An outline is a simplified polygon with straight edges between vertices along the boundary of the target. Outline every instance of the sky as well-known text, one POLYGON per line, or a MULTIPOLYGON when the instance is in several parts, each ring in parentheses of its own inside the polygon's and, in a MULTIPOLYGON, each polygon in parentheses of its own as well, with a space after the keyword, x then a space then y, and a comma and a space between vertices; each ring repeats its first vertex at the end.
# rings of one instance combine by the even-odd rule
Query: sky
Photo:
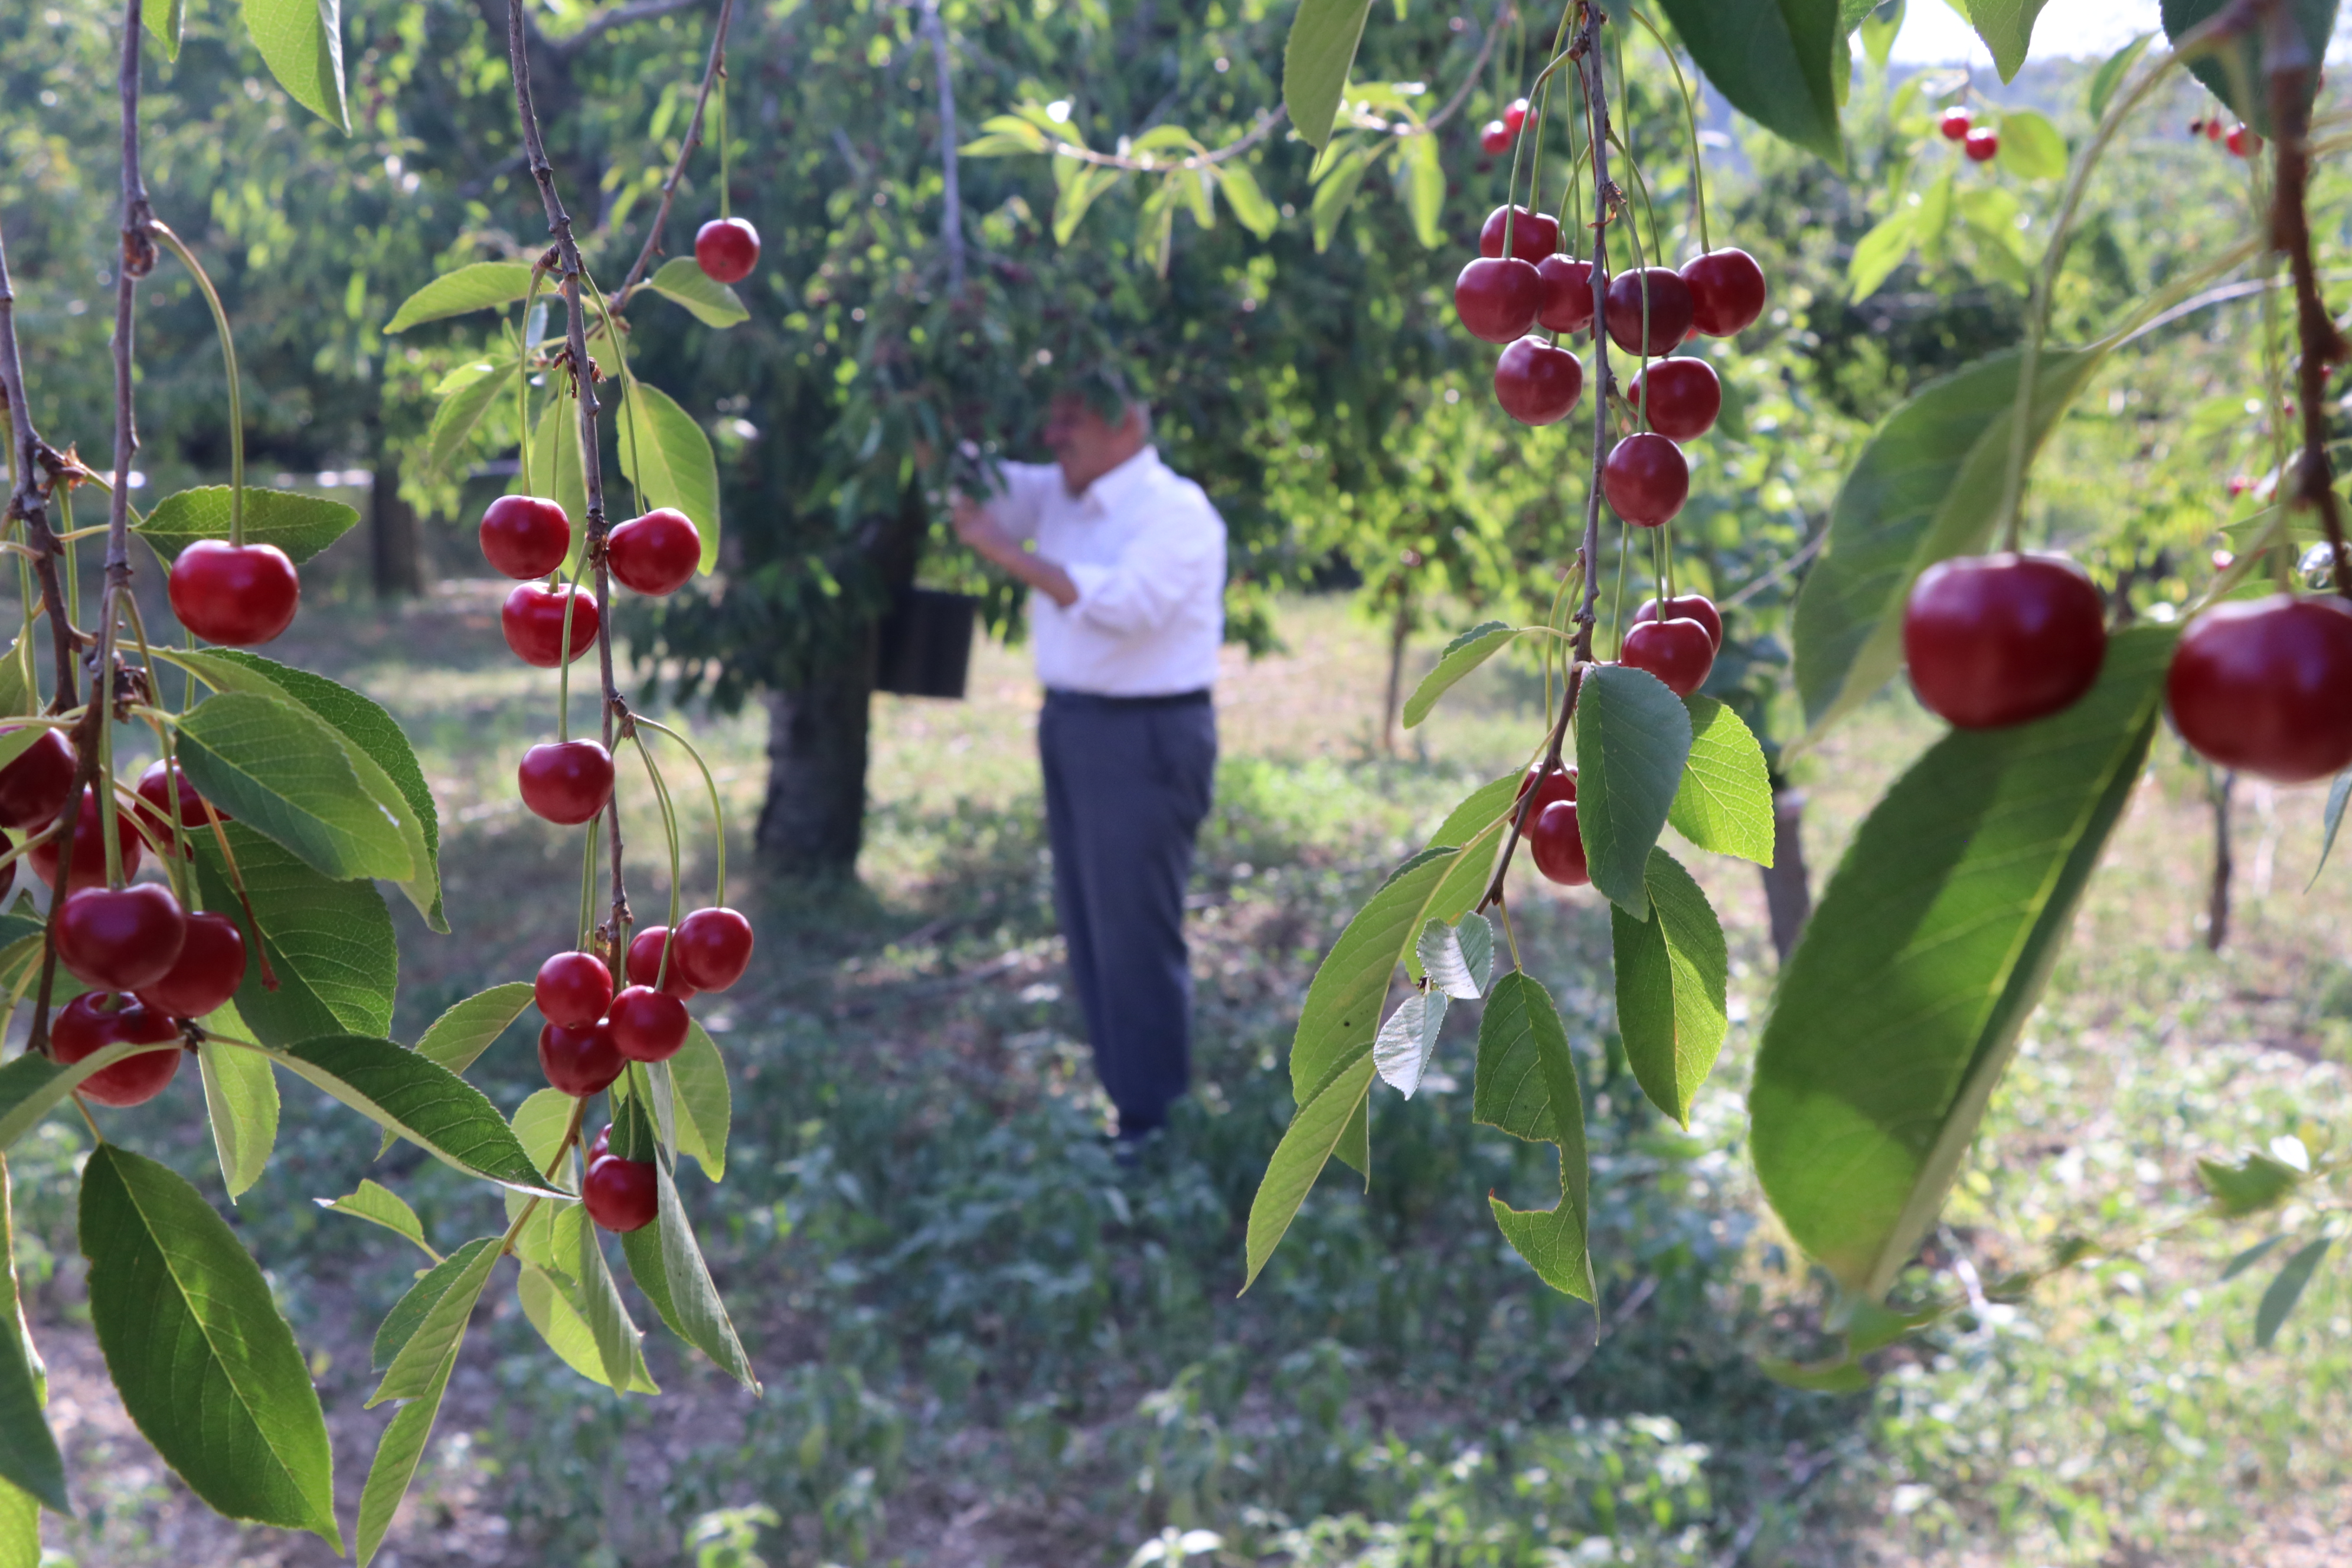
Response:
MULTIPOLYGON (((2159 28, 2158 0, 2052 0, 2034 26, 2031 53, 2032 58, 2104 57, 2141 32, 2159 28)), ((1990 66, 1991 57, 1965 19, 1944 0, 1908 0, 1905 20, 1894 44, 1893 58, 1911 64, 1972 63, 1990 66)))

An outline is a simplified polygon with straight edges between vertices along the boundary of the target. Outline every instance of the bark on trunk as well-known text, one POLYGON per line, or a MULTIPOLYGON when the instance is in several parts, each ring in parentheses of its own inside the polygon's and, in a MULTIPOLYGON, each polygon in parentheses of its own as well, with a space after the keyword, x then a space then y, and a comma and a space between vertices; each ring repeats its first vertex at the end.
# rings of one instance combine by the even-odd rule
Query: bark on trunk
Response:
POLYGON ((2234 771, 2224 770, 2209 776, 2209 792, 2214 821, 2214 858, 2209 893, 2205 942, 2210 950, 2218 952, 2226 942, 2230 920, 2233 865, 2231 827, 2231 809, 2235 780, 2234 771))
POLYGON ((417 595, 424 591, 425 582, 419 531, 415 510, 401 496, 398 461, 380 446, 376 452, 371 500, 371 539, 373 589, 379 600, 417 595))
POLYGON ((869 709, 874 679, 875 624, 868 622, 852 640, 852 652, 801 686, 770 692, 769 785, 756 829, 755 850, 763 872, 782 879, 853 876, 861 845, 868 752, 869 709))
POLYGON ((1785 966, 1811 913, 1811 900, 1801 840, 1801 819, 1805 798, 1801 791, 1781 790, 1774 794, 1775 846, 1773 865, 1761 870, 1768 904, 1771 936, 1780 962, 1785 966))
POLYGON ((1400 597, 1392 626, 1388 675, 1382 719, 1381 744, 1383 754, 1392 757, 1396 754, 1395 732, 1402 694, 1401 689, 1403 666, 1412 627, 1409 598, 1400 597))

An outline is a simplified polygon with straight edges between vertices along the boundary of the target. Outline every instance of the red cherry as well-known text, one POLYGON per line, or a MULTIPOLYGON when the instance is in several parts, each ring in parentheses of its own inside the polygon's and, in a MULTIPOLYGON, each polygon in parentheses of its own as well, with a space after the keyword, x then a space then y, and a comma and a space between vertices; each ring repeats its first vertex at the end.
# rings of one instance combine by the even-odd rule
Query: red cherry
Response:
POLYGON ((755 937, 749 920, 736 910, 722 906, 695 910, 680 922, 671 955, 671 964, 699 990, 717 992, 727 990, 741 977, 751 959, 755 937))
POLYGON ((1946 110, 1938 121, 1939 132, 1948 141, 1962 142, 1970 131, 1971 121, 1969 111, 1963 108, 1954 107, 1946 110))
POLYGON ((1538 770, 1532 766, 1523 778, 1517 798, 1524 802, 1532 785, 1538 797, 1528 812, 1526 824, 1531 828, 1536 816, 1554 801, 1573 801, 1576 797, 1577 770, 1572 766, 1562 766, 1543 776, 1540 783, 1537 782, 1538 770))
POLYGON ((1715 425, 1722 405, 1721 383, 1708 363, 1693 357, 1674 357, 1654 362, 1632 382, 1628 395, 1635 409, 1646 411, 1652 430, 1676 441, 1686 441, 1703 435, 1715 425))
POLYGON ((1569 801, 1555 801, 1545 805, 1536 816, 1527 833, 1531 857, 1538 871, 1546 878, 1563 886, 1581 886, 1591 880, 1575 805, 1569 801))
MULTIPOLYGON (((75 851, 68 891, 105 887, 108 880, 100 828, 100 804, 96 784, 83 793, 75 821, 75 851)), ((118 808, 116 815, 116 835, 123 879, 134 876, 143 858, 142 843, 130 810, 118 808)), ((38 880, 45 886, 54 887, 62 842, 61 832, 33 847, 26 857, 38 880)))
POLYGON ((1575 355, 1533 336, 1517 340, 1504 349, 1493 375, 1497 403, 1516 420, 1530 426, 1546 426, 1566 417, 1581 397, 1583 368, 1575 355))
POLYGON ((1662 267, 1618 274, 1611 279, 1607 292, 1607 325, 1610 338, 1627 353, 1643 352, 1644 292, 1647 289, 1647 352, 1652 357, 1663 355, 1685 340, 1694 321, 1694 302, 1690 289, 1679 274, 1662 267))
POLYGON ((2221 119, 2217 116, 2203 122, 2204 134, 2209 141, 2221 141, 2224 136, 2224 127, 2221 119))
POLYGON ((1454 293, 1457 314, 1464 326, 1478 338, 1496 343, 1507 343, 1523 335, 1534 321, 1543 289, 1536 268, 1523 258, 1480 258, 1468 262, 1458 277, 1454 293))
POLYGON ((1524 206, 1496 206, 1481 227, 1479 246, 1482 258, 1500 258, 1504 253, 1504 239, 1507 225, 1510 229, 1511 254, 1534 265, 1558 250, 1559 221, 1551 215, 1533 212, 1524 206))
MULTIPOLYGON (((158 844, 169 844, 173 837, 173 782, 176 779, 179 824, 193 835, 208 831, 205 804, 183 770, 158 758, 142 772, 135 788, 142 805, 135 808, 145 827, 158 844)), ((213 808, 222 822, 232 820, 227 813, 213 808)), ((194 853, 192 841, 184 848, 184 856, 194 853)))
POLYGON ((592 1140, 586 1151, 585 1163, 592 1168, 597 1161, 609 1155, 613 1126, 608 1122, 592 1140))
POLYGON ((2168 672, 2167 695, 2174 722, 2191 747, 2218 764, 2291 784, 2323 778, 2352 765, 2352 610, 2337 596, 2298 598, 2284 594, 2217 605, 2197 617, 2180 638, 2168 672))
POLYGON ((218 913, 198 913, 186 917, 185 939, 176 958, 163 978, 138 987, 140 1001, 174 1018, 203 1018, 234 997, 247 971, 247 948, 241 931, 234 921, 218 913))
POLYGON ((2226 136, 2226 144, 2229 152, 2242 159, 2251 158, 2263 148, 2263 138, 2242 123, 2231 128, 2226 136))
POLYGON ((755 268, 761 253, 761 242, 755 226, 744 218, 730 217, 708 221, 698 231, 695 242, 696 262, 713 281, 732 285, 748 276, 755 268))
POLYGON ((688 979, 672 943, 666 975, 663 970, 663 951, 668 937, 668 927, 655 924, 637 932, 630 945, 625 964, 628 980, 634 985, 654 987, 657 974, 664 977, 658 989, 682 1001, 698 994, 699 988, 688 979))
POLYGON ((580 1099, 601 1091, 620 1077, 626 1065, 617 1047, 610 1026, 601 1021, 578 1029, 551 1023, 542 1026, 537 1048, 542 1070, 551 1087, 580 1099))
POLYGON ((690 1020, 682 1000, 645 986, 632 985, 623 990, 614 1001, 608 1021, 612 1036, 620 1054, 631 1060, 651 1062, 667 1060, 682 1047, 688 1037, 690 1020))
POLYGON ((522 583, 509 592, 501 608, 501 627, 510 649, 528 665, 551 669, 561 662, 566 600, 572 601, 571 657, 575 660, 595 645, 601 619, 593 595, 572 584, 554 592, 537 583, 522 583))
POLYGON ((1699 333, 1726 338, 1744 331, 1759 318, 1767 302, 1768 287, 1761 268, 1753 257, 1738 247, 1726 247, 1706 253, 1685 264, 1679 274, 1690 290, 1693 301, 1692 321, 1699 333))
POLYGON ((572 1028, 586 1027, 604 1016, 615 994, 612 976, 605 964, 593 954, 569 951, 551 957, 541 964, 534 982, 534 997, 546 1020, 572 1028))
POLYGON ((1556 254, 1544 257, 1538 264, 1539 289, 1538 324, 1559 332, 1578 331, 1589 327, 1593 316, 1593 292, 1591 262, 1556 254))
POLYGON ((1619 652, 1622 665, 1648 671, 1679 696, 1689 696, 1704 683, 1715 659, 1716 647, 1706 626, 1696 620, 1676 617, 1664 621, 1639 621, 1629 627, 1619 652))
POLYGON ((533 745, 519 765, 518 781, 522 800, 534 814, 561 826, 586 823, 603 810, 613 792, 614 769, 610 754, 596 741, 580 740, 533 745))
POLYGON ((1508 104, 1503 111, 1501 122, 1509 132, 1516 133, 1522 128, 1529 110, 1528 100, 1525 98, 1519 98, 1508 104))
POLYGON ((1602 489, 1612 509, 1625 521, 1641 526, 1660 526, 1679 512, 1687 497, 1689 479, 1687 463, 1678 447, 1667 437, 1651 431, 1623 438, 1612 449, 1603 465, 1602 489))
POLYGON ((1913 685, 1924 706, 1965 730, 2006 727, 2054 713, 2074 703, 2094 683, 2103 662, 2106 640, 2102 596, 2080 565, 2060 556, 2003 553, 1941 561, 1922 573, 1908 596, 1902 634, 1913 685))
POLYGON ((570 552, 572 532, 570 521, 562 507, 551 500, 518 494, 502 496, 492 501, 482 517, 478 534, 483 554, 492 567, 508 577, 525 580, 543 577, 558 569, 570 552))
POLYGON ((163 979, 178 959, 186 939, 186 916, 169 889, 150 882, 119 889, 94 887, 68 894, 57 927, 56 941, 60 963, 87 984, 100 989, 133 991, 163 979))
POLYGON ((635 1231, 653 1222, 658 1213, 658 1184, 653 1162, 634 1161, 608 1155, 590 1164, 583 1184, 583 1200, 590 1216, 603 1229, 617 1232, 635 1231))
MULTIPOLYGON (((1714 649, 1719 653, 1723 637, 1723 623, 1717 607, 1705 595, 1694 595, 1673 596, 1666 601, 1667 619, 1685 618, 1698 622, 1707 632, 1714 649)), ((1654 598, 1643 604, 1632 618, 1633 624, 1658 620, 1658 602, 1654 598)))
POLYGON ((1980 127, 1969 132, 1964 140, 1963 148, 1965 154, 1971 162, 1983 163, 1990 160, 1997 155, 2000 144, 1998 132, 1990 127, 1980 127))
POLYGON ((691 521, 682 512, 671 508, 659 508, 613 529, 606 541, 607 560, 614 576, 635 591, 651 596, 667 595, 684 584, 699 567, 702 551, 698 533, 691 521))
MULTIPOLYGON (((71 742, 57 729, 44 727, 29 747, 0 771, 0 826, 26 832, 45 826, 61 812, 70 793, 78 756, 71 742)), ((21 729, 21 724, 0 728, 0 734, 21 729)))
MULTIPOLYGON (((170 1016, 123 994, 90 991, 70 1000, 50 1024, 50 1049, 55 1059, 68 1066, 116 1043, 155 1045, 179 1038, 179 1030, 170 1016)), ((89 1076, 76 1092, 99 1104, 126 1108, 157 1097, 174 1077, 184 1050, 144 1051, 89 1076)))
POLYGON ((1490 154, 1499 154, 1510 147, 1515 133, 1504 121, 1497 120, 1489 121, 1481 129, 1479 140, 1483 150, 1490 154))
POLYGON ((186 545, 173 563, 168 577, 168 598, 182 625, 200 638, 223 646, 246 647, 269 642, 288 627, 299 608, 300 584, 295 567, 283 551, 269 543, 234 546, 222 540, 204 539, 186 545))

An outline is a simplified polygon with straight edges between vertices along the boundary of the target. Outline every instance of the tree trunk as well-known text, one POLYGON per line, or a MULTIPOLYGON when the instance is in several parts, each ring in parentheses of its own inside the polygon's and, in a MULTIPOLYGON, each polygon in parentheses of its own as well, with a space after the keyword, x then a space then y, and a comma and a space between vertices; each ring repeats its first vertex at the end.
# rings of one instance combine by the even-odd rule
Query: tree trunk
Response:
POLYGON ((2233 868, 2231 829, 2231 808, 2235 779, 2234 771, 2221 770, 2218 773, 2209 770, 2209 793, 2214 821, 2214 858, 2209 892, 2208 924, 2204 941, 2210 950, 2218 952, 2226 942, 2231 913, 2231 886, 2233 868))
POLYGON ((1384 754, 1392 758, 1396 753, 1395 732, 1402 696, 1402 676, 1412 626, 1411 600, 1401 593, 1391 630, 1391 646, 1382 719, 1381 747, 1384 754))
POLYGON ((1761 870, 1767 898, 1771 937, 1780 961, 1785 966, 1811 913, 1811 900, 1801 841, 1801 819, 1805 798, 1803 792, 1783 789, 1774 794, 1775 841, 1773 865, 1761 870))
POLYGON ((756 829, 755 850, 762 870, 789 879, 853 876, 862 840, 868 752, 869 709, 874 682, 876 624, 869 621, 850 639, 853 650, 799 687, 772 690, 766 699, 771 719, 768 785, 756 829))
POLYGON ((398 462, 380 443, 375 453, 371 505, 371 540, 373 591, 380 600, 421 595, 425 584, 415 510, 401 497, 398 462))

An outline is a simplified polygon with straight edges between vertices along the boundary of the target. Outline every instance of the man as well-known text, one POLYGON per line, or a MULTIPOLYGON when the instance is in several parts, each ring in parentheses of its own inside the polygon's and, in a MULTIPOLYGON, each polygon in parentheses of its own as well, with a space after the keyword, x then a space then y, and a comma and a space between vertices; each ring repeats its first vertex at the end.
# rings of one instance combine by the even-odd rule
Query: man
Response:
POLYGON ((1139 1141, 1161 1126, 1189 1083, 1192 979, 1181 922, 1197 830, 1210 805, 1217 740, 1211 696, 1222 637, 1226 538, 1223 521, 1199 487, 1163 466, 1150 440, 1149 410, 1128 399, 1108 418, 1082 395, 1066 392, 1050 405, 1044 437, 1056 462, 1000 466, 1000 493, 982 504, 958 495, 953 522, 966 544, 1031 587, 1030 630, 1045 699, 1038 731, 1058 914, 1097 1073, 1118 1114, 1119 1153, 1130 1160, 1139 1141))

